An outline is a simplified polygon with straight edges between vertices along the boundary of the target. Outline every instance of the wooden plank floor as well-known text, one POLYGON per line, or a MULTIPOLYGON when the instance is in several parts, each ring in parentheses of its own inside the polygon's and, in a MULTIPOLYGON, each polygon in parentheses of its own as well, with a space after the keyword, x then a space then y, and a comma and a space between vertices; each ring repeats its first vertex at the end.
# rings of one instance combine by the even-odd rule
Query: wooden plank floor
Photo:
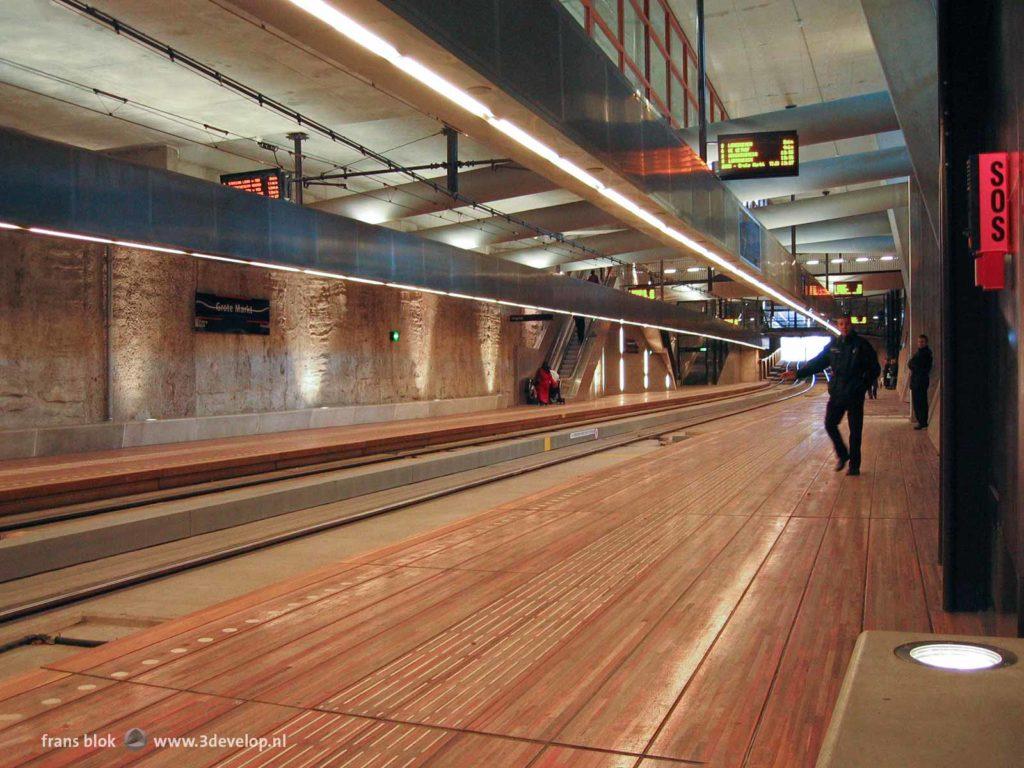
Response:
POLYGON ((538 429, 559 427, 601 418, 608 419, 675 405, 689 405, 752 393, 768 386, 766 382, 716 386, 689 386, 681 390, 610 396, 596 400, 549 407, 525 406, 457 415, 284 432, 63 455, 31 459, 0 461, 0 511, 17 511, 33 507, 33 499, 64 503, 155 491, 164 488, 368 455, 538 429))
POLYGON ((380 766, 664 768, 675 765, 800 768, 814 763, 856 636, 864 628, 984 633, 985 616, 944 614, 937 606, 941 574, 934 563, 938 462, 925 434, 911 430, 899 404, 884 398, 867 404, 864 474, 859 479, 835 474, 821 423, 825 399, 819 393, 698 427, 688 439, 597 475, 567 478, 565 483, 453 524, 79 654, 0 685, 0 764, 7 766, 380 766), (136 726, 151 739, 142 750, 45 747, 40 736, 121 735, 136 726), (210 736, 224 739, 206 748, 156 747, 155 738, 210 736), (283 740, 267 748, 230 741, 247 737, 283 740))

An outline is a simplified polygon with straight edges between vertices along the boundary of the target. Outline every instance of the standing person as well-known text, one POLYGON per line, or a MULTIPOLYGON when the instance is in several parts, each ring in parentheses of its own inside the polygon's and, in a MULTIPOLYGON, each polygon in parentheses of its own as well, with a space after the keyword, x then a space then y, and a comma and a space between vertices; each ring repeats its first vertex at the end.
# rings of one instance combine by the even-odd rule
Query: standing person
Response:
POLYGON ((911 372, 909 384, 912 395, 912 403, 914 416, 917 422, 916 430, 925 429, 928 425, 928 395, 930 374, 933 364, 933 355, 928 344, 928 337, 923 334, 917 337, 917 350, 908 362, 908 366, 911 372))
POLYGON ((601 279, 597 274, 595 270, 591 270, 587 280, 592 283, 596 283, 601 284, 601 279))
POLYGON ((831 367, 833 373, 828 385, 829 399, 826 409, 824 426, 833 443, 837 458, 836 472, 840 471, 849 463, 848 475, 860 475, 864 400, 868 387, 880 375, 880 368, 874 347, 854 331, 850 316, 844 313, 836 322, 841 334, 830 342, 820 354, 795 371, 787 371, 782 375, 783 380, 805 378, 831 367), (845 444, 838 428, 845 413, 849 428, 849 447, 845 444))

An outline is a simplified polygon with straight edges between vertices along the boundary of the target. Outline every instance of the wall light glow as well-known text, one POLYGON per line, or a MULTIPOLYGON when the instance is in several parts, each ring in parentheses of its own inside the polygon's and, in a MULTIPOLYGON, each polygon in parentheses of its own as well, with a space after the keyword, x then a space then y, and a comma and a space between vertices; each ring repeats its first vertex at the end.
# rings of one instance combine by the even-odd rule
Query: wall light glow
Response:
POLYGON ((620 393, 624 392, 625 386, 625 372, 624 359, 620 354, 619 365, 619 387, 620 393))

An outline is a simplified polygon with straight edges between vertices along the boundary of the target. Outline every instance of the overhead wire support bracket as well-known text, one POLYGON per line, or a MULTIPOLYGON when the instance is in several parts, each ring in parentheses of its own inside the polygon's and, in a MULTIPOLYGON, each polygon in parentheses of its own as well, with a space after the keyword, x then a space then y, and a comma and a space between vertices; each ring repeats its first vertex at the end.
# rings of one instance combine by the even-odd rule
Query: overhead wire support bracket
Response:
POLYGON ((79 0, 55 0, 55 1, 140 44, 247 99, 288 119, 305 129, 319 134, 377 161, 392 171, 399 172, 464 205, 476 207, 497 218, 501 218, 544 237, 552 238, 587 256, 623 266, 627 263, 571 240, 559 239, 563 235, 529 223, 473 200, 413 171, 407 170, 384 155, 338 133, 329 127, 248 86, 193 58, 102 11, 79 0))

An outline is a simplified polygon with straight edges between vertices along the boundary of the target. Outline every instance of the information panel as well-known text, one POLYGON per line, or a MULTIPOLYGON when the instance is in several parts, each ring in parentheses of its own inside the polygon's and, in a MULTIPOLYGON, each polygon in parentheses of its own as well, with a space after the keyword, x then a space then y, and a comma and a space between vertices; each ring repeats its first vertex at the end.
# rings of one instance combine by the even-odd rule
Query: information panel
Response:
POLYGON ((284 197, 285 181, 283 172, 277 169, 268 169, 221 175, 220 180, 222 185, 270 198, 280 199, 284 197))
POLYGON ((727 134, 718 136, 719 153, 718 174, 721 179, 726 180, 778 177, 799 175, 798 135, 796 131, 778 131, 741 134, 727 134))
POLYGON ((861 296, 864 294, 863 281, 850 281, 846 282, 833 283, 833 293, 836 297, 855 296, 861 296))

